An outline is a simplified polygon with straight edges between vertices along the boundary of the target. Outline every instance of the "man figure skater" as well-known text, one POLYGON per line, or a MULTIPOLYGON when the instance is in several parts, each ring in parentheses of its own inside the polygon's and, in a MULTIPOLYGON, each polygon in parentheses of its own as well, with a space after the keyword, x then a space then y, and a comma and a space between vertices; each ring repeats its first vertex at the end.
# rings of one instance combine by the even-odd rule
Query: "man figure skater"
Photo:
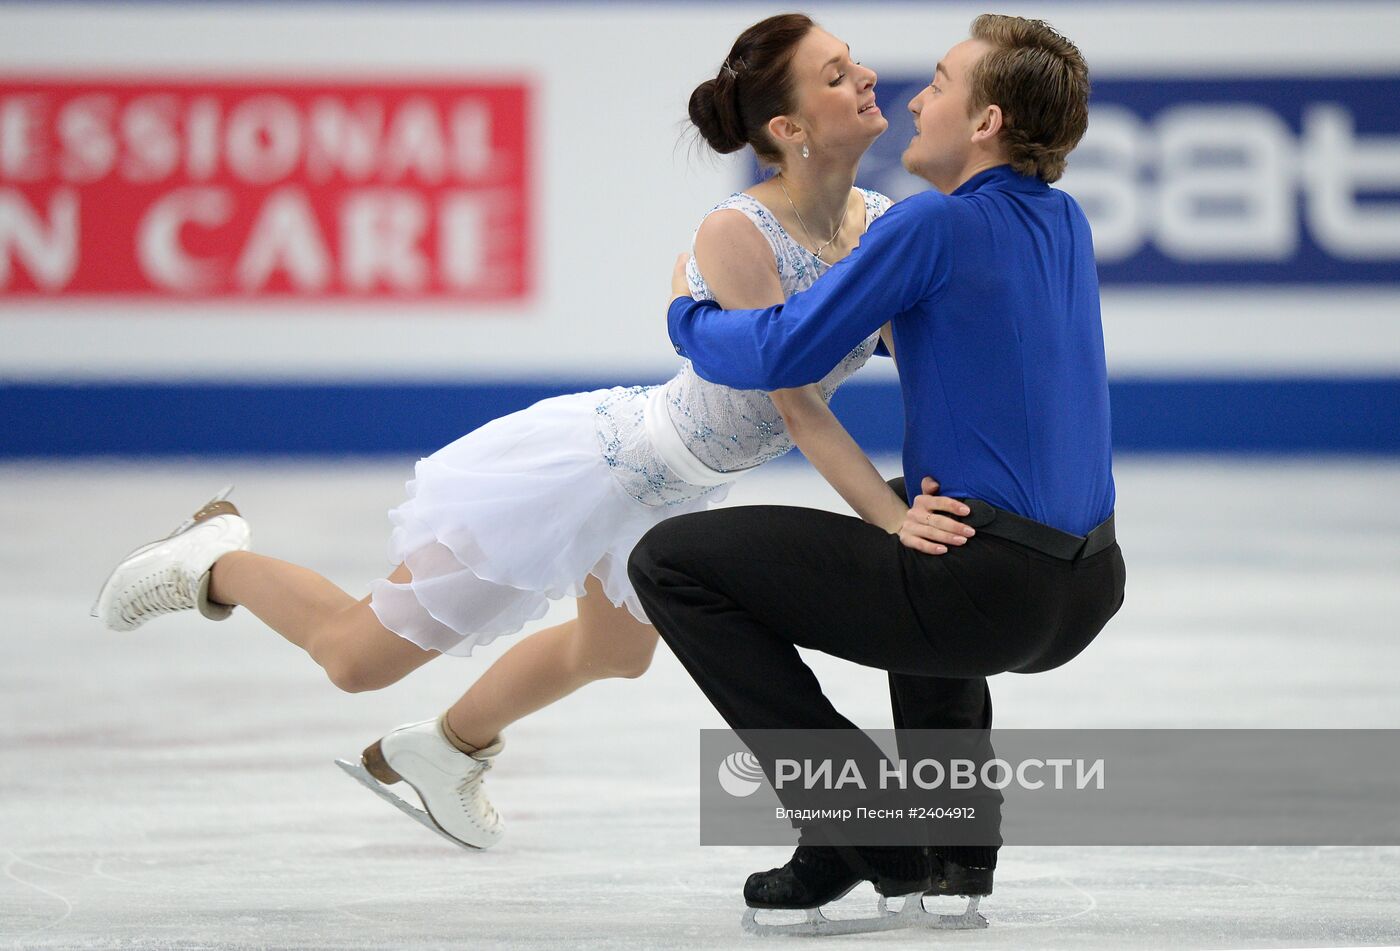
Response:
MULTIPOLYGON (((936 66, 931 83, 908 104, 917 130, 902 158, 906 169, 935 187, 895 205, 872 225, 856 250, 804 293, 768 310, 727 312, 678 288, 669 313, 671 339, 704 378, 734 387, 773 390, 815 382, 868 333, 891 321, 906 416, 903 470, 911 493, 936 471, 943 495, 966 499, 976 536, 934 558, 912 530, 895 536, 849 516, 779 506, 735 508, 678 517, 652 528, 633 552, 629 571, 649 618, 734 730, 857 729, 831 705, 796 650, 800 645, 888 671, 896 728, 990 728, 989 674, 1051 670, 1078 655, 1116 612, 1124 599, 1124 564, 1114 536, 1108 393, 1096 273, 1089 225, 1074 199, 1051 187, 1087 126, 1088 71, 1076 47, 1041 21, 984 14, 936 66)), ((997 846, 848 848, 813 846, 806 829, 788 865, 751 876, 743 891, 749 907, 818 908, 868 878, 882 894, 989 894, 997 846)), ((906 526, 924 516, 914 508, 906 526)))

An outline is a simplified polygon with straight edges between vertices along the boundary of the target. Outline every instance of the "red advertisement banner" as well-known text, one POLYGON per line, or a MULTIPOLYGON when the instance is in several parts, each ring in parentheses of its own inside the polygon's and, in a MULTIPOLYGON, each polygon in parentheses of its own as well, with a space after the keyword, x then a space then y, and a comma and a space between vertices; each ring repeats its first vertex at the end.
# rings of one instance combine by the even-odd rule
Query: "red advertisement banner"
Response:
POLYGON ((526 84, 423 81, 330 82, 294 80, 44 79, 0 77, 0 300, 83 295, 237 299, 262 297, 512 301, 531 294, 533 261, 530 96, 526 84))

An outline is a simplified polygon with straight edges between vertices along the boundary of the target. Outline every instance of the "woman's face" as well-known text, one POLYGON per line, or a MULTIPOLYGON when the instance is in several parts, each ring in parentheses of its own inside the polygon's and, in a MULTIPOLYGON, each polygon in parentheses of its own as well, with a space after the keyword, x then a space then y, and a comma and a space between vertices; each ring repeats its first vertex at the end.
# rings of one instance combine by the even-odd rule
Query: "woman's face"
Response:
POLYGON ((828 150, 854 151, 861 155, 888 126, 888 122, 875 104, 874 88, 877 78, 875 71, 852 60, 848 45, 826 31, 813 27, 795 49, 791 65, 796 103, 796 115, 792 117, 807 133, 805 142, 813 153, 826 154, 828 150))

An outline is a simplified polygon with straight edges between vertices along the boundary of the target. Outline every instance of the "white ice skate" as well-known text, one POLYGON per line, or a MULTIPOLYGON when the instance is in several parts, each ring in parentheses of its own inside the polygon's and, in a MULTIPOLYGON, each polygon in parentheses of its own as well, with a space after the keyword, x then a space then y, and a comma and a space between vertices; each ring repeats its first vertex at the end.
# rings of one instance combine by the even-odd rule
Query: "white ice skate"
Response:
MULTIPOLYGON (((762 909, 750 907, 745 910, 741 923, 744 932, 762 936, 833 936, 910 929, 941 930, 972 930, 989 927, 987 919, 978 912, 979 897, 970 897, 966 908, 961 914, 934 914, 924 907, 922 894, 916 892, 903 897, 901 906, 897 912, 889 908, 887 898, 880 895, 876 917, 844 918, 828 918, 820 907, 801 909, 805 919, 792 922, 758 921, 755 914, 762 909)), ((779 914, 781 910, 772 910, 772 914, 779 914)))
POLYGON ((112 630, 129 631, 162 614, 195 609, 209 619, 224 620, 234 608, 208 600, 210 569, 221 555, 249 548, 250 532, 247 524, 227 497, 233 488, 229 485, 168 536, 135 549, 118 564, 102 588, 90 612, 112 630))
POLYGON ((345 772, 421 824, 457 845, 484 850, 499 841, 504 832, 504 823, 482 789, 482 779, 503 747, 502 739, 468 756, 446 740, 436 719, 398 727, 365 750, 360 764, 335 760, 345 772), (419 809, 385 788, 402 780, 415 790, 425 809, 419 809))

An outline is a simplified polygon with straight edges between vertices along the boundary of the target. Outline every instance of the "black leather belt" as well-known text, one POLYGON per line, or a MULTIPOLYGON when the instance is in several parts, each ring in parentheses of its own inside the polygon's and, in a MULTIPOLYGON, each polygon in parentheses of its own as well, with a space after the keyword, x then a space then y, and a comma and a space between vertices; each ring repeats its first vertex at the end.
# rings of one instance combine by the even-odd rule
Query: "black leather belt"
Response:
POLYGON ((1012 541, 1056 558, 1069 561, 1094 555, 1112 546, 1116 540, 1113 513, 1086 536, 1074 535, 1008 511, 997 508, 978 499, 961 499, 971 510, 971 514, 959 520, 986 534, 1012 541))

